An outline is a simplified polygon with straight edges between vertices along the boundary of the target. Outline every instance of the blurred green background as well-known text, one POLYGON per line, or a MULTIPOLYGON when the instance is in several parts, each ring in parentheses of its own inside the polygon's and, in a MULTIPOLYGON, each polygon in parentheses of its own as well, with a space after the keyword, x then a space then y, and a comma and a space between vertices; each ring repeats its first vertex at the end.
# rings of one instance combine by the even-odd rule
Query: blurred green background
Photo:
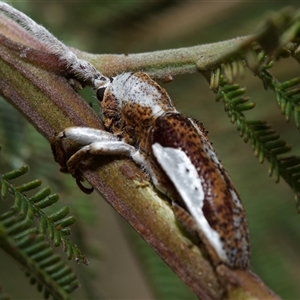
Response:
MULTIPOLYGON (((259 26, 270 11, 276 11, 288 5, 300 6, 296 1, 120 1, 30 1, 7 1, 15 7, 24 12, 43 25, 66 44, 88 52, 99 53, 134 53, 211 43, 253 33, 259 26)), ((295 208, 293 193, 283 181, 277 184, 267 176, 268 164, 259 165, 258 160, 254 157, 250 146, 240 139, 234 126, 230 123, 221 103, 217 103, 204 78, 199 74, 177 77, 170 83, 163 85, 171 96, 178 110, 185 114, 196 118, 205 124, 214 147, 237 188, 246 207, 252 242, 252 269, 272 289, 284 299, 300 299, 300 262, 298 262, 300 245, 300 218, 295 208)), ((128 239, 128 230, 124 221, 97 195, 88 196, 80 193, 71 177, 60 174, 58 165, 54 164, 48 143, 26 123, 22 116, 1 99, 0 106, 0 142, 3 146, 0 156, 0 173, 25 163, 30 165, 32 178, 42 178, 45 185, 50 185, 54 192, 59 192, 62 200, 68 204, 80 221, 73 230, 74 239, 78 239, 78 246, 89 255, 90 266, 75 266, 82 287, 73 294, 75 299, 100 299, 103 295, 108 299, 154 299, 145 273, 137 259, 136 251, 132 249, 132 243, 142 247, 136 237, 132 240, 128 239)), ((300 154, 299 132, 295 128, 293 121, 288 125, 278 109, 273 92, 263 90, 262 83, 248 72, 240 82, 242 86, 247 86, 247 94, 257 104, 257 108, 247 114, 250 119, 265 119, 274 126, 286 141, 294 146, 294 154, 300 154)), ((42 299, 15 264, 6 254, 0 252, 0 284, 16 299, 42 299)), ((277 63, 271 72, 283 81, 299 75, 299 66, 293 59, 286 59, 277 63)), ((91 102, 96 98, 90 90, 82 92, 86 99, 91 102)), ((9 207, 9 203, 1 203, 0 213, 9 207)))

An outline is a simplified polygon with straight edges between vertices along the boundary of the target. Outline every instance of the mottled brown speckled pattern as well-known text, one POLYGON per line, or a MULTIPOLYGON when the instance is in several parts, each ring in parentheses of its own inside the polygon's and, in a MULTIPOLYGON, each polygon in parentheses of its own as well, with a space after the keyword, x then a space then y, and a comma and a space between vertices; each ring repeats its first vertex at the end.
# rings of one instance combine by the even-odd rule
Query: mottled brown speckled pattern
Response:
POLYGON ((102 110, 104 125, 107 130, 111 132, 117 132, 120 127, 120 121, 121 115, 118 108, 118 105, 114 96, 111 92, 110 90, 106 90, 105 96, 101 102, 101 106, 102 110))
MULTIPOLYGON (((223 243, 229 262, 229 267, 244 269, 248 267, 250 254, 248 229, 244 210, 239 199, 232 196, 236 192, 226 172, 219 162, 207 138, 207 133, 201 123, 183 116, 176 111, 166 91, 150 78, 146 73, 135 73, 130 76, 135 76, 137 86, 142 82, 149 84, 155 91, 150 103, 137 100, 134 93, 130 94, 135 88, 128 91, 128 98, 126 94, 123 99, 119 99, 108 89, 101 104, 105 126, 110 131, 123 137, 124 141, 137 147, 145 156, 158 181, 157 187, 172 198, 179 197, 173 185, 156 161, 151 149, 152 143, 158 143, 165 147, 179 148, 185 152, 196 168, 205 194, 203 212, 211 227, 218 232, 223 243), (153 113, 159 107, 164 111, 158 116, 153 113), (158 98, 156 91, 160 93, 158 98)), ((143 91, 137 89, 137 93, 143 95, 143 91)))
MULTIPOLYGON (((130 95, 125 99, 116 99, 116 96, 108 89, 106 90, 104 98, 101 102, 101 106, 103 113, 104 124, 107 130, 116 134, 121 134, 127 143, 131 144, 135 144, 139 142, 141 136, 144 136, 155 120, 155 116, 152 110, 152 105, 143 106, 131 100, 130 95)), ((154 88, 159 96, 158 98, 153 96, 153 103, 158 106, 164 111, 176 111, 165 89, 164 89, 154 81, 145 73, 138 72, 132 74, 136 80, 136 84, 145 83, 154 88)), ((139 92, 143 91, 143 88, 139 88, 139 92)))
POLYGON ((201 134, 204 129, 203 126, 196 128, 197 125, 191 120, 179 114, 166 114, 165 116, 157 119, 151 131, 151 143, 158 143, 165 147, 179 148, 183 150, 191 160, 193 164, 196 168, 204 188, 205 196, 203 212, 211 227, 219 233, 222 241, 225 245, 227 256, 228 256, 232 267, 247 268, 249 263, 250 249, 249 233, 244 210, 240 203, 233 201, 230 190, 236 192, 226 172, 220 163, 216 164, 212 159, 207 149, 213 150, 206 136, 206 131, 201 134), (234 218, 238 218, 235 225, 234 218))

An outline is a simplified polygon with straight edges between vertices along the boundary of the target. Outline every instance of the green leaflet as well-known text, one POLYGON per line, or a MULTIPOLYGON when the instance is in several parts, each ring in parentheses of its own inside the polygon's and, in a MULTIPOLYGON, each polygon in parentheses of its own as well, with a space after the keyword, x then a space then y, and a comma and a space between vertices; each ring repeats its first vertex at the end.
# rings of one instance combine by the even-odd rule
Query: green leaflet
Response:
POLYGON ((300 105, 299 107, 300 101, 300 77, 294 78, 281 83, 275 78, 265 69, 258 73, 258 75, 263 81, 265 87, 270 89, 275 92, 277 102, 279 107, 281 111, 285 116, 287 121, 291 121, 290 120, 293 114, 295 121, 298 130, 300 127, 300 105))
POLYGON ((277 102, 280 109, 288 122, 293 116, 298 130, 300 127, 300 77, 293 78, 283 82, 279 82, 268 70, 274 65, 274 59, 292 57, 300 64, 299 51, 300 23, 300 11, 295 11, 291 9, 284 9, 280 12, 271 14, 259 31, 253 35, 239 47, 234 48, 226 53, 219 59, 219 63, 214 69, 211 76, 210 88, 216 92, 216 97, 217 101, 222 101, 232 123, 236 124, 239 135, 243 138, 245 142, 250 142, 255 156, 258 157, 260 164, 266 160, 270 163, 269 172, 269 176, 274 176, 277 183, 282 178, 287 182, 294 191, 297 201, 297 209, 299 209, 300 201, 300 156, 283 156, 290 152, 291 148, 265 121, 257 120, 247 120, 244 114, 245 111, 253 109, 256 105, 248 100, 250 98, 244 96, 246 89, 233 82, 244 73, 245 66, 252 71, 254 75, 260 78, 265 88, 274 91, 277 102))
POLYGON ((39 291, 43 291, 45 299, 51 296, 56 299, 71 299, 69 294, 79 285, 76 276, 72 270, 60 256, 54 253, 53 247, 46 238, 46 234, 56 247, 62 245, 68 259, 75 258, 77 262, 82 262, 88 264, 87 260, 75 244, 72 243, 67 237, 70 233, 69 226, 73 225, 76 221, 75 216, 69 216, 69 208, 63 207, 49 216, 44 213, 43 209, 50 206, 59 200, 58 194, 51 194, 50 188, 45 188, 37 192, 33 196, 29 197, 22 193, 35 189, 41 185, 41 180, 35 180, 16 187, 10 181, 23 175, 28 172, 29 168, 25 166, 2 175, 0 175, 1 199, 8 201, 13 198, 13 204, 8 211, 0 215, 0 247, 20 263, 23 267, 26 273, 30 278, 30 282, 36 284, 39 291), (32 226, 36 219, 39 224, 39 228, 32 226))
MULTIPOLYGON (((243 112, 250 109, 254 108, 255 104, 249 101, 249 98, 243 96, 245 89, 240 87, 238 84, 227 85, 226 81, 221 77, 219 87, 217 93, 217 101, 222 100, 231 122, 236 124, 238 132, 245 142, 250 142, 255 156, 258 157, 260 163, 263 163, 265 159, 269 162, 269 177, 274 175, 277 183, 281 177, 288 183, 293 190, 297 199, 297 206, 299 206, 300 176, 300 156, 281 156, 290 152, 291 148, 272 128, 267 122, 258 120, 247 120, 243 112)), ((283 86, 286 88, 292 85, 288 83, 283 86)), ((298 82, 298 80, 292 80, 293 84, 298 82)))

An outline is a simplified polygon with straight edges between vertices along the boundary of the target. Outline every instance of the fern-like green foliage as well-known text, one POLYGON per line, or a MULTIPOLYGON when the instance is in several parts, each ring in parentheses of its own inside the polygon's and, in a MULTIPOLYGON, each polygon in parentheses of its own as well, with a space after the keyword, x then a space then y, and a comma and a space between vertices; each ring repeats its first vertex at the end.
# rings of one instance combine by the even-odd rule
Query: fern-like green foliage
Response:
POLYGON ((58 201, 59 198, 57 194, 51 194, 50 188, 45 188, 39 191, 32 196, 29 197, 24 194, 42 185, 40 180, 35 180, 25 184, 16 186, 10 181, 27 173, 29 168, 25 166, 19 169, 0 175, 1 199, 13 198, 14 202, 10 209, 6 212, 0 215, 0 247, 21 264, 29 277, 31 283, 36 283, 39 291, 44 291, 44 297, 47 298, 51 295, 55 299, 70 299, 69 294, 79 285, 75 275, 72 270, 60 256, 54 253, 53 248, 46 238, 46 234, 53 242, 54 246, 62 245, 69 260, 74 256, 76 260, 87 264, 87 260, 77 247, 67 237, 70 233, 69 227, 77 221, 74 216, 68 216, 69 210, 66 206, 53 213, 46 215, 43 210, 58 201), (39 227, 34 227, 34 220, 38 223, 39 227))
POLYGON ((300 128, 300 105, 299 107, 300 101, 300 77, 293 78, 282 83, 272 76, 267 70, 268 69, 264 69, 259 72, 258 76, 262 79, 265 87, 271 89, 275 92, 278 105, 282 112, 285 116, 288 122, 293 114, 294 116, 295 122, 298 129, 300 128))
POLYGON ((288 153, 291 149, 287 144, 266 121, 256 120, 247 120, 243 112, 253 108, 254 108, 255 104, 249 101, 249 98, 244 96, 245 88, 242 88, 237 84, 228 85, 222 77, 217 94, 217 101, 222 100, 231 122, 236 124, 237 128, 241 137, 243 137, 245 142, 250 141, 255 155, 261 164, 266 159, 270 164, 269 174, 271 177, 274 173, 277 183, 281 177, 293 188, 299 202, 300 182, 300 156, 285 156, 283 157, 280 155, 288 153))
POLYGON ((265 88, 274 91, 278 105, 281 111, 285 116, 288 122, 294 114, 296 126, 300 129, 300 77, 293 78, 284 82, 278 81, 270 72, 275 59, 283 59, 292 56, 300 63, 299 57, 300 17, 300 11, 295 12, 289 9, 286 9, 278 13, 271 15, 260 31, 239 48, 235 48, 224 54, 224 57, 220 59, 220 63, 212 73, 210 85, 210 88, 216 92, 218 101, 222 100, 231 122, 236 124, 238 132, 245 142, 249 141, 252 146, 255 155, 261 164, 265 159, 270 163, 269 174, 270 176, 274 175, 277 183, 281 177, 291 186, 296 196, 298 209, 300 202, 300 156, 282 156, 290 152, 291 148, 267 122, 262 120, 247 120, 244 112, 254 108, 255 104, 249 101, 249 98, 244 96, 246 89, 234 83, 236 78, 244 74, 246 66, 257 76, 261 79, 265 88))

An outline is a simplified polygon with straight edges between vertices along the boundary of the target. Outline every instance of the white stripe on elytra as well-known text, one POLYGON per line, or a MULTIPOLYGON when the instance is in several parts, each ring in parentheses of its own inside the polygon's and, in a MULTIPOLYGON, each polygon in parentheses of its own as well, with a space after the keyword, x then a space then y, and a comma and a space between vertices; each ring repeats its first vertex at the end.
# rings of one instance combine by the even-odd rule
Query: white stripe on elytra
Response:
POLYGON ((216 251, 221 260, 228 261, 224 248, 220 239, 220 235, 209 224, 203 213, 202 209, 205 195, 201 182, 196 169, 189 158, 183 150, 168 147, 164 147, 157 143, 153 143, 152 148, 153 152, 158 162, 175 186, 190 212, 200 229, 216 251))

